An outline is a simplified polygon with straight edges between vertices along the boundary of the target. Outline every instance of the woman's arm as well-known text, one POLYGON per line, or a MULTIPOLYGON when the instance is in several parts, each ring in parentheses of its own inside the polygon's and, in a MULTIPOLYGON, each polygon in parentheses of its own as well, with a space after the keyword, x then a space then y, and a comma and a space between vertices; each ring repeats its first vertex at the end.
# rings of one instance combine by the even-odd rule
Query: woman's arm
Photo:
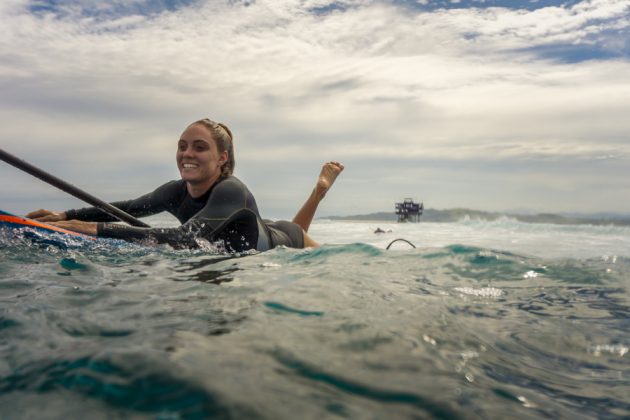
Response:
POLYGON ((121 224, 102 222, 97 223, 93 223, 97 237, 105 237, 125 240, 131 242, 164 243, 168 244, 177 249, 186 248, 196 248, 199 246, 196 240, 197 236, 194 231, 185 228, 184 225, 174 228, 147 228, 135 227, 121 224))
MULTIPOLYGON (((115 207, 135 217, 143 217, 161 212, 166 210, 166 203, 175 196, 179 195, 182 187, 178 181, 172 181, 159 187, 152 192, 132 200, 118 201, 110 203, 115 207)), ((41 209, 27 214, 26 217, 43 222, 55 222, 67 220, 78 220, 90 222, 111 222, 119 220, 95 207, 87 207, 85 208, 68 210, 64 212, 57 212, 41 209)))
POLYGON ((88 222, 76 220, 69 220, 67 221, 50 222, 49 224, 62 228, 76 232, 96 236, 97 234, 97 223, 92 222, 88 222))

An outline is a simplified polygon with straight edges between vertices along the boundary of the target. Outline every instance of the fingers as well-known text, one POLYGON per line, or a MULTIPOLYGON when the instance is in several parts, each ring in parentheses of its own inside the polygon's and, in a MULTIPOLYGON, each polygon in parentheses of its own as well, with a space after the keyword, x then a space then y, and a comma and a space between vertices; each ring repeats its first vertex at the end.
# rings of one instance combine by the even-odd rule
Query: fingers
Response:
POLYGON ((55 222, 64 220, 60 215, 59 213, 54 213, 41 217, 37 218, 36 220, 43 222, 55 222))
POLYGON ((43 209, 38 210, 34 211, 27 214, 26 217, 32 219, 43 222, 52 222, 65 220, 65 212, 55 212, 43 209))
POLYGON ((38 209, 38 210, 31 212, 26 215, 27 218, 33 219, 37 219, 41 217, 43 217, 51 213, 51 211, 43 209, 38 209))

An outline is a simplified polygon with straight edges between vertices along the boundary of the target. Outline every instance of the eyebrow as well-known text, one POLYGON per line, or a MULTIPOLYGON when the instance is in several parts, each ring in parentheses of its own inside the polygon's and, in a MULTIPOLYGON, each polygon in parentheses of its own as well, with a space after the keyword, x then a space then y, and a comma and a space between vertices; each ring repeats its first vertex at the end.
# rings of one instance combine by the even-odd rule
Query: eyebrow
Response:
MULTIPOLYGON (((201 139, 194 139, 196 140, 192 140, 193 145, 194 144, 203 143, 205 145, 209 144, 209 142, 205 140, 201 139)), ((181 143, 182 142, 187 143, 187 141, 183 139, 181 139, 177 142, 181 143)))

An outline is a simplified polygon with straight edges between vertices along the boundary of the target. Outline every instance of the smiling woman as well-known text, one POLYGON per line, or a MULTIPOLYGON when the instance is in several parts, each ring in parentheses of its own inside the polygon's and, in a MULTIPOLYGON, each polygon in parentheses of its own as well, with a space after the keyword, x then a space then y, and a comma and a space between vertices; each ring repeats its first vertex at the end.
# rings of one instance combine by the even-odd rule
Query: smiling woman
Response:
POLYGON ((292 222, 262 220, 253 195, 241 181, 232 175, 235 165, 233 138, 231 131, 223 124, 204 119, 193 122, 185 129, 178 141, 176 160, 181 179, 164 184, 152 192, 135 199, 111 203, 116 207, 136 217, 142 217, 166 211, 174 215, 183 225, 176 228, 141 228, 112 223, 114 219, 97 208, 93 207, 62 212, 39 210, 29 213, 27 217, 77 232, 132 241, 151 241, 159 243, 167 243, 176 248, 194 248, 199 246, 199 239, 222 243, 226 252, 238 252, 251 249, 263 251, 282 245, 297 248, 318 246, 306 233, 318 206, 344 166, 337 162, 329 162, 324 165, 313 191, 292 222))
POLYGON ((226 177, 232 175, 235 166, 234 151, 232 143, 232 134, 228 127, 220 123, 215 123, 205 118, 192 124, 183 132, 178 144, 176 159, 182 180, 187 182, 189 193, 194 197, 199 197, 222 176, 226 177))

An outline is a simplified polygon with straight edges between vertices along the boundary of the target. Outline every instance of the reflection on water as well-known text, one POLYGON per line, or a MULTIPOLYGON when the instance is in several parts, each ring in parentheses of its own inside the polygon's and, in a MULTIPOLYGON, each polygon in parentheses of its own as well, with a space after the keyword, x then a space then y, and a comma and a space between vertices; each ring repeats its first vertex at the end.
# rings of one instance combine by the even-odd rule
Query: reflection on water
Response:
POLYGON ((178 274, 171 277, 175 281, 198 281, 207 283, 220 284, 224 282, 228 282, 233 280, 232 273, 240 270, 236 262, 232 262, 229 266, 220 263, 234 260, 238 257, 228 256, 218 256, 215 255, 207 257, 198 257, 194 259, 189 259, 178 262, 178 264, 171 269, 178 274))

